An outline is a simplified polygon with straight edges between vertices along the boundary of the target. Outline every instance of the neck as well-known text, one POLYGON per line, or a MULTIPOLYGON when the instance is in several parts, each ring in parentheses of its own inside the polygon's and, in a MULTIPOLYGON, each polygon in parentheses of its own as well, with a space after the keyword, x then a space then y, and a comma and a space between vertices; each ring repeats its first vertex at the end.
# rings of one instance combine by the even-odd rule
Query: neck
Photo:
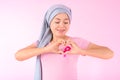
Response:
POLYGON ((65 35, 66 36, 56 37, 58 36, 53 36, 52 42, 53 41, 55 41, 60 39, 67 40, 69 37, 65 35))

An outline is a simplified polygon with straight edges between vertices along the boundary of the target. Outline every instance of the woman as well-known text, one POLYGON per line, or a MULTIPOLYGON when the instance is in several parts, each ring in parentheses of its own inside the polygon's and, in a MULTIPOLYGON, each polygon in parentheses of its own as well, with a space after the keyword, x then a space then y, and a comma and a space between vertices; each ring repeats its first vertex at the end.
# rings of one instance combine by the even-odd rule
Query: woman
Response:
POLYGON ((32 57, 37 56, 36 66, 35 79, 33 80, 77 80, 77 64, 78 56, 81 55, 91 56, 104 59, 108 59, 113 57, 113 52, 108 48, 103 46, 97 45, 81 38, 77 38, 69 36, 66 35, 66 33, 69 29, 69 28, 71 21, 71 9, 66 6, 62 5, 54 5, 47 11, 44 18, 42 31, 39 39, 34 43, 24 48, 19 50, 15 55, 16 59, 20 61, 28 59, 32 57), (66 48, 67 46, 67 50, 66 48))

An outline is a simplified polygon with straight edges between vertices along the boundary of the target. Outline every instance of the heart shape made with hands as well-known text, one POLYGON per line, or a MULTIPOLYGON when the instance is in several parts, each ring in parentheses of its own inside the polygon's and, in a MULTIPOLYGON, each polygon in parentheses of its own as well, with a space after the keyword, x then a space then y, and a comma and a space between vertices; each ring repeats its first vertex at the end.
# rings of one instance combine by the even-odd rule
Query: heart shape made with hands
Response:
POLYGON ((59 51, 60 50, 64 52, 63 55, 65 58, 66 56, 67 51, 69 51, 71 50, 71 45, 65 45, 61 44, 59 47, 59 51))

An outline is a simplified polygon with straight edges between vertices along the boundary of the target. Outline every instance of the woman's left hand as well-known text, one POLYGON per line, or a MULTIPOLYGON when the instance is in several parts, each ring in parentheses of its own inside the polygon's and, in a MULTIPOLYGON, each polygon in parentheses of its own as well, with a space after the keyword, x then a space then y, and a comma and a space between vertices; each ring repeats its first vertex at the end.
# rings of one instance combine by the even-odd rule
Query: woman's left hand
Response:
POLYGON ((71 50, 66 52, 66 53, 70 54, 74 54, 85 55, 81 52, 83 51, 75 42, 71 40, 67 40, 66 45, 70 45, 71 49, 71 50))

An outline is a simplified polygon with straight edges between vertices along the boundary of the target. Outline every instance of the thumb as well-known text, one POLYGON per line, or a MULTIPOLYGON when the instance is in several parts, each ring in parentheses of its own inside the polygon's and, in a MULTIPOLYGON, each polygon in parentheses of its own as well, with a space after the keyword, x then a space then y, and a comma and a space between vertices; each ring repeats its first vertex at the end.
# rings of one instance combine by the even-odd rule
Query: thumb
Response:
POLYGON ((64 52, 60 50, 56 53, 63 54, 64 52))

